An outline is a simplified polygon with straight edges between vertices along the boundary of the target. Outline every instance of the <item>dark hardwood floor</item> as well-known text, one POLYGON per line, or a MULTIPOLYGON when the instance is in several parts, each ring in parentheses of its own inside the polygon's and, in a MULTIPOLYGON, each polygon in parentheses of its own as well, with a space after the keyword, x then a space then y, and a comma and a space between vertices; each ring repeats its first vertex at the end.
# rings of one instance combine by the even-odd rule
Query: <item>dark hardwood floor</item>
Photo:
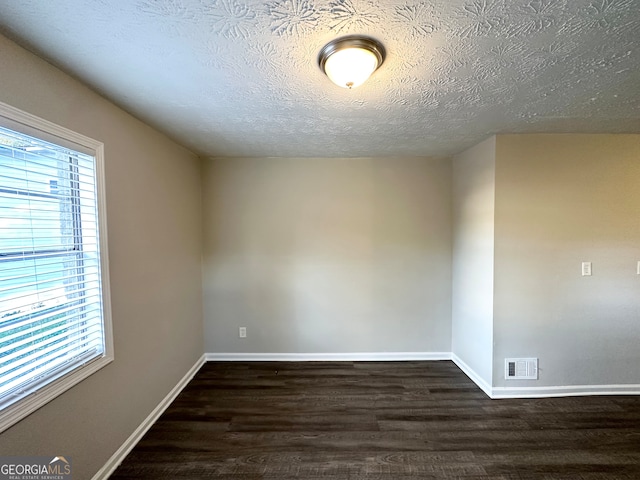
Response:
POLYGON ((433 362, 353 363, 207 363, 124 461, 110 479, 218 479, 241 480, 253 479, 356 480, 463 479, 527 480, 540 479, 584 480, 609 479, 640 479, 640 396, 578 397, 522 400, 491 400, 450 361, 433 362))

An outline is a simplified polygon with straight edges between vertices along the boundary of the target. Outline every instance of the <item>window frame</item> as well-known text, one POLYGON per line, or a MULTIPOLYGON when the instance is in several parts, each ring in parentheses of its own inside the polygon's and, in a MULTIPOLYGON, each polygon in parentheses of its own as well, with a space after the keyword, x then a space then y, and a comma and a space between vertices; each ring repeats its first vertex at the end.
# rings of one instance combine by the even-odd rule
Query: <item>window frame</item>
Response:
POLYGON ((34 389, 19 400, 0 410, 0 433, 4 431, 113 361, 114 355, 110 292, 107 229, 104 154, 104 143, 95 140, 1 102, 0 103, 0 125, 4 127, 60 146, 91 155, 95 158, 95 177, 97 212, 97 223, 99 235, 99 261, 101 273, 102 313, 104 351, 102 355, 54 375, 45 385, 36 385, 34 389))

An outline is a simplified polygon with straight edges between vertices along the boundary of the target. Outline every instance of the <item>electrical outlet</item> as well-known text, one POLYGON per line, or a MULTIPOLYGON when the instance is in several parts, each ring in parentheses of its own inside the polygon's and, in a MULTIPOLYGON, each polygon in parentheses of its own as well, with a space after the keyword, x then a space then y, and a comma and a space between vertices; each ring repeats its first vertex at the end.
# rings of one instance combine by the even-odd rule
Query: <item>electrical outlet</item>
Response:
POLYGON ((592 274, 592 263, 590 262, 582 262, 582 276, 591 276, 592 274))
POLYGON ((637 272, 636 270, 637 275, 640 275, 640 261, 638 261, 637 264, 637 272))
POLYGON ((239 327, 239 338, 246 338, 247 336, 247 328, 245 327, 239 327))

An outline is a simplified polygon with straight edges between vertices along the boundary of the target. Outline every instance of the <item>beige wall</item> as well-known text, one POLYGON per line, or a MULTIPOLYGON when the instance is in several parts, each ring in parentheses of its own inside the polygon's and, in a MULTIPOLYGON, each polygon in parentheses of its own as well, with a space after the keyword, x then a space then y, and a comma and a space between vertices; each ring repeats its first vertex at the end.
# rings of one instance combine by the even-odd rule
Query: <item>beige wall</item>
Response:
POLYGON ((501 135, 497 137, 496 156, 494 355, 494 386, 521 386, 640 384, 640 372, 636 367, 640 362, 638 343, 640 338, 640 276, 635 273, 640 256, 640 135, 501 135), (540 358, 540 381, 504 381, 504 357, 532 356, 540 358), (581 276, 582 261, 592 261, 594 274, 590 277, 581 276))
POLYGON ((202 355, 200 162, 195 156, 124 112, 50 65, 0 36, 0 101, 101 141, 105 144, 108 227, 115 354, 115 361, 0 435, 0 451, 4 455, 64 455, 72 458, 75 478, 89 480, 202 355))
POLYGON ((450 161, 438 159, 232 159, 212 159, 206 162, 203 193, 205 218, 204 273, 205 348, 207 352, 301 353, 412 352, 450 352, 451 247, 450 222, 450 161), (238 326, 248 327, 248 338, 238 339, 238 326))
POLYGON ((452 352, 480 377, 487 387, 492 385, 493 346, 494 238, 495 171, 496 140, 494 136, 458 155, 453 160, 453 277, 452 300, 452 352))

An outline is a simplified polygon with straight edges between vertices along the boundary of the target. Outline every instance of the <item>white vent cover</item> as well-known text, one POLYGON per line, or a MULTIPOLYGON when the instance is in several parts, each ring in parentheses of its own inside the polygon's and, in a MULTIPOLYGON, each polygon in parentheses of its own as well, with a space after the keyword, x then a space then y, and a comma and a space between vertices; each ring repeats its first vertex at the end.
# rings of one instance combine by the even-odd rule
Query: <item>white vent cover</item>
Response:
POLYGON ((505 379, 529 379, 538 380, 538 358, 505 358, 505 379))

